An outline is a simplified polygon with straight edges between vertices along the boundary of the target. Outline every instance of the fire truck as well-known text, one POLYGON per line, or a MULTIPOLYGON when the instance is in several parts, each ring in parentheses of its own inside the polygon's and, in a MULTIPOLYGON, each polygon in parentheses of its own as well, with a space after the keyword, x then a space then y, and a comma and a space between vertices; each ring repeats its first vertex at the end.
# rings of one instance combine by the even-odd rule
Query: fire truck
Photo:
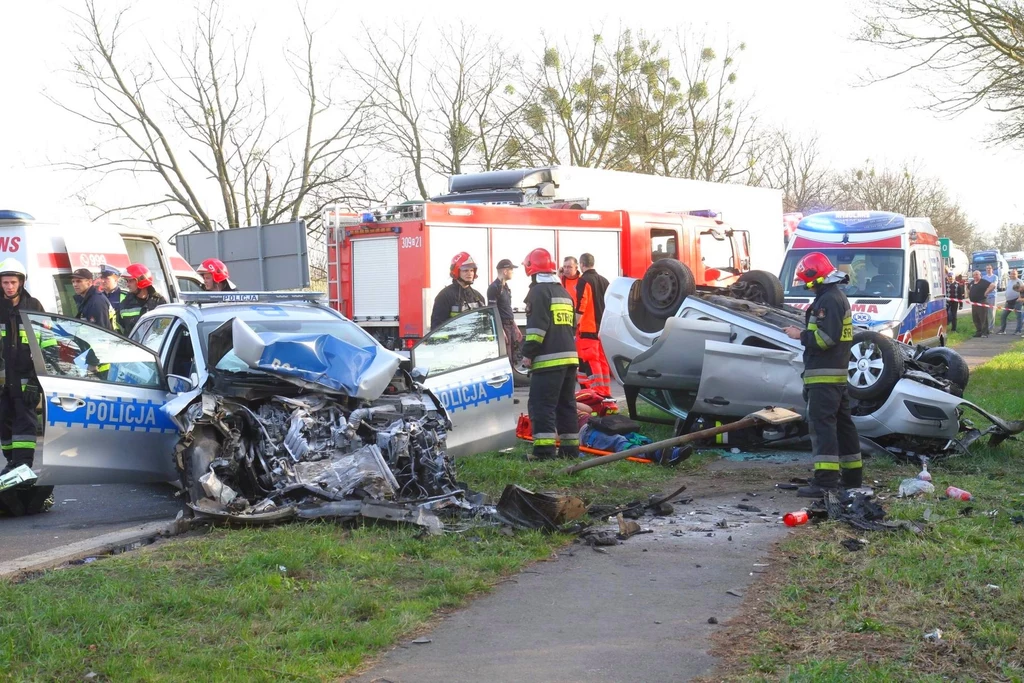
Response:
MULTIPOLYGON (((479 266, 476 288, 482 295, 496 275, 494 265, 505 257, 519 264, 530 250, 541 246, 549 250, 559 264, 565 257, 593 253, 597 271, 610 279, 623 275, 641 278, 636 295, 647 310, 676 312, 684 297, 697 289, 720 289, 741 297, 777 305, 782 304, 782 288, 774 274, 750 269, 749 234, 705 215, 627 211, 596 211, 503 205, 408 202, 396 207, 354 215, 331 209, 325 212, 328 265, 328 293, 331 306, 365 328, 390 349, 411 348, 428 330, 434 297, 451 282, 449 270, 452 257, 459 252, 468 252, 479 266)), ((525 325, 524 303, 529 281, 519 269, 509 283, 518 324, 525 325)))

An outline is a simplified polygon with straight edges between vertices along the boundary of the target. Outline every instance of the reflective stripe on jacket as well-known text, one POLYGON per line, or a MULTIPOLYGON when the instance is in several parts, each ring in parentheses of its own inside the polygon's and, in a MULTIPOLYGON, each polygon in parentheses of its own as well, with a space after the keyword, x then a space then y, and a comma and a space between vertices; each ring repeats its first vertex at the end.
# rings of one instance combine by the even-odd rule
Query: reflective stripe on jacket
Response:
POLYGON ((523 356, 532 360, 531 370, 537 371, 564 366, 575 366, 579 363, 575 342, 575 314, 571 297, 554 275, 536 275, 526 298, 527 327, 523 347, 523 356))
POLYGON ((845 383, 848 378, 850 355, 853 339, 852 311, 846 295, 834 284, 827 284, 816 287, 816 297, 805 313, 806 330, 801 333, 800 340, 804 348, 804 384, 828 383, 833 384, 845 383))

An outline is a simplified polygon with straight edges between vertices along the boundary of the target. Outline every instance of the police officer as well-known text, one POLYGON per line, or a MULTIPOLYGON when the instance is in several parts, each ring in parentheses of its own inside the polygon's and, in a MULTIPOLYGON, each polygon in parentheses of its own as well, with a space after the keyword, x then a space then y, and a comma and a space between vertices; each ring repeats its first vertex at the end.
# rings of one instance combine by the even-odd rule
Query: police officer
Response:
POLYGON ((204 280, 204 290, 212 292, 221 291, 236 291, 237 287, 229 280, 230 276, 228 268, 221 260, 214 258, 205 259, 196 271, 202 275, 204 280))
POLYGON ((531 369, 528 411, 534 436, 532 458, 537 459, 549 459, 558 456, 574 459, 579 456, 579 429, 575 398, 576 372, 578 361, 575 344, 575 314, 571 298, 556 276, 557 266, 546 249, 538 248, 529 253, 523 263, 526 273, 532 280, 526 300, 527 327, 523 350, 523 364, 531 369), (556 441, 560 443, 556 455, 556 441))
POLYGON ((127 292, 119 287, 121 275, 121 271, 113 266, 104 264, 100 268, 100 274, 99 281, 102 291, 105 295, 114 311, 116 320, 121 308, 123 302, 127 296, 127 292))
POLYGON ((94 278, 92 272, 84 267, 72 272, 72 283, 75 293, 75 301, 78 306, 76 318, 113 331, 117 330, 115 313, 106 296, 93 284, 94 278))
POLYGON ((515 362, 518 356, 518 347, 522 339, 522 334, 515 322, 514 313, 511 302, 511 291, 507 282, 513 277, 514 269, 518 267, 509 259, 501 259, 496 266, 498 276, 489 286, 487 290, 487 303, 497 307, 504 333, 509 358, 515 362))
POLYGON ((812 252, 803 257, 796 267, 796 277, 815 293, 815 298, 805 315, 806 329, 802 331, 795 327, 788 327, 784 330, 790 338, 799 339, 804 348, 804 394, 808 404, 807 417, 815 460, 813 481, 798 490, 799 497, 820 498, 826 490, 836 490, 840 485, 847 489, 862 486, 862 462, 859 438, 851 416, 847 391, 849 361, 853 340, 852 311, 846 296, 837 285, 848 282, 848 276, 834 267, 824 253, 812 252))
MULTIPOLYGON (((7 461, 3 474, 21 465, 33 466, 37 430, 36 409, 39 403, 40 392, 26 332, 20 316, 21 311, 43 312, 43 306, 24 289, 26 270, 17 259, 8 258, 0 262, 0 285, 4 295, 0 303, 0 332, 7 377, 0 391, 0 444, 7 461)), ((52 338, 47 341, 39 338, 40 347, 55 347, 56 343, 52 338)))
POLYGON ((460 252, 453 257, 450 266, 450 275, 452 279, 452 283, 440 291, 435 298, 431 316, 430 328, 434 329, 450 319, 465 311, 486 306, 485 298, 471 286, 477 277, 477 264, 467 252, 460 252))
POLYGON ((125 336, 129 336, 138 321, 140 316, 167 302, 161 294, 153 287, 153 276, 150 270, 143 264, 131 264, 127 267, 125 278, 128 286, 129 292, 123 302, 118 317, 119 326, 125 336))

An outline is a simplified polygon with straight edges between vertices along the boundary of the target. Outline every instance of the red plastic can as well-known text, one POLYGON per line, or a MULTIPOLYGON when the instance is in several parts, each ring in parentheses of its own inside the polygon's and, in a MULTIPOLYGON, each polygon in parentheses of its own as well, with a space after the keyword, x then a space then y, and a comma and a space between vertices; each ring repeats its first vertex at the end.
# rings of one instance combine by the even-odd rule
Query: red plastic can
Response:
POLYGON ((786 526, 793 527, 807 523, 809 519, 808 514, 806 510, 799 510, 801 511, 786 513, 783 518, 783 521, 786 526))
POLYGON ((963 501, 970 501, 974 499, 971 493, 965 490, 953 486, 949 486, 946 491, 946 494, 949 498, 956 499, 963 501))

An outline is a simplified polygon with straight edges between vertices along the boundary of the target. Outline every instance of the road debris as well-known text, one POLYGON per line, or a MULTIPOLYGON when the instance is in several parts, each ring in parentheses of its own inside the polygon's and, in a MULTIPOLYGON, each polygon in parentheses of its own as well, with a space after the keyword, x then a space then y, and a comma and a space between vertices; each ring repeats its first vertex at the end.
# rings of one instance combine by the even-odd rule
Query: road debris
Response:
POLYGON ((582 500, 576 497, 549 493, 535 493, 517 485, 509 484, 504 490, 495 511, 500 518, 516 526, 554 531, 566 523, 578 519, 586 514, 587 509, 582 500))
POLYGON ((935 487, 931 482, 915 478, 907 478, 902 481, 899 487, 898 493, 898 497, 903 498, 914 497, 920 495, 926 495, 934 493, 935 487))
POLYGON ((941 641, 943 633, 941 629, 936 629, 923 635, 923 637, 926 641, 933 642, 937 642, 941 641))

